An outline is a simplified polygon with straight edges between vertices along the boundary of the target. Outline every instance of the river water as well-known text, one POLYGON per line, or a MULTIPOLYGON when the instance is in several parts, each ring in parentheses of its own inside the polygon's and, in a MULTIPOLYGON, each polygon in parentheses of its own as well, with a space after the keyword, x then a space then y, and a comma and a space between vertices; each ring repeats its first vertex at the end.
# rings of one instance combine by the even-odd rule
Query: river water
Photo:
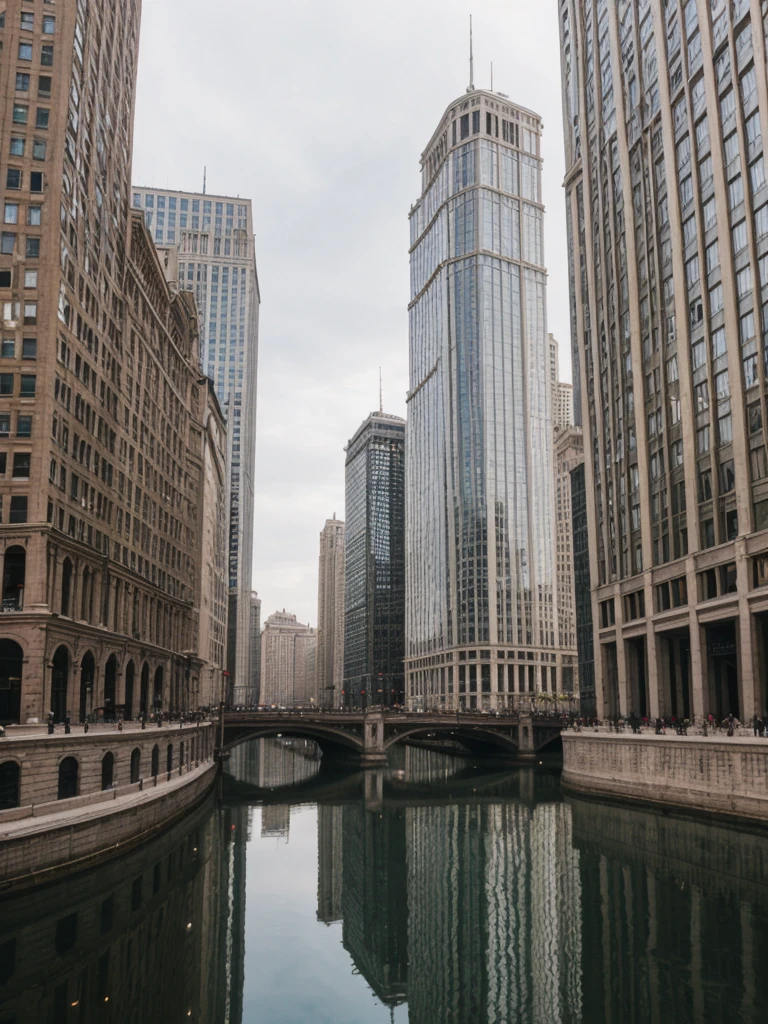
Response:
POLYGON ((140 849, 57 885, 0 899, 0 1024, 186 1024, 555 1024, 686 1024, 765 1021, 768 1009, 768 834, 564 795, 556 764, 508 770, 410 747, 387 772, 344 773, 321 761, 312 744, 284 739, 247 743, 234 752, 218 792, 188 818, 140 849))

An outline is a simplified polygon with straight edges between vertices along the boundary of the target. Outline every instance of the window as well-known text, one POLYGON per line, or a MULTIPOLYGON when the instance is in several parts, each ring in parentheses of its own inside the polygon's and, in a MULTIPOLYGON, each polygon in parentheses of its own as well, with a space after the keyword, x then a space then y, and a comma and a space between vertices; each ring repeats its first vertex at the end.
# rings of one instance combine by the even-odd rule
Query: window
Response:
POLYGON ((40 75, 38 78, 38 97, 47 98, 51 96, 52 78, 48 75, 40 75))
POLYGON ((10 414, 0 414, 0 437, 10 437, 10 414))
MULTIPOLYGON (((40 253, 40 237, 27 236, 26 241, 26 254, 27 258, 38 258, 40 253)), ((11 253, 13 250, 13 246, 11 246, 11 253)))
POLYGON ((25 437, 27 438, 32 436, 32 416, 28 414, 19 414, 17 418, 17 429, 16 433, 17 437, 25 437))
POLYGON ((757 355, 753 354, 743 360, 744 380, 744 384, 745 388, 749 388, 759 383, 758 364, 757 355))
POLYGON ((747 236, 746 221, 742 219, 732 230, 732 242, 734 255, 746 248, 747 244, 747 236))
POLYGON ((764 185, 766 180, 764 162, 762 156, 751 164, 749 169, 750 175, 751 186, 753 193, 757 192, 764 185))
POLYGON ((37 339, 35 338, 23 338, 22 343, 22 359, 28 360, 29 359, 36 359, 37 339))
POLYGON ((696 435, 697 441, 697 454, 703 454, 709 451, 710 445, 709 427, 707 426, 698 430, 696 435))
POLYGON ((26 523, 28 514, 28 500, 27 496, 12 496, 10 502, 10 512, 9 523, 26 523))
POLYGON ((716 398, 719 402, 729 397, 730 397, 729 382, 729 375, 727 369, 715 376, 714 381, 716 398))
POLYGON ((751 266, 748 265, 737 273, 736 278, 736 288, 738 297, 743 298, 751 292, 752 288, 752 273, 751 266))
POLYGON ((694 412, 699 413, 709 408, 709 395, 708 382, 704 381, 694 387, 694 412))
POLYGON ((704 341, 700 341, 691 346, 691 356, 693 369, 696 369, 704 365, 706 361, 706 349, 704 341))
POLYGON ((732 442, 732 426, 731 415, 729 414, 719 418, 718 423, 719 442, 722 447, 732 442))
POLYGON ((7 396, 12 396, 14 392, 14 375, 7 373, 0 373, 0 395, 7 396))
POLYGON ((6 202, 4 206, 4 223, 13 225, 18 224, 19 205, 16 203, 10 203, 6 202))
POLYGON ((28 270, 24 272, 24 285, 25 289, 32 289, 37 288, 38 282, 38 270, 28 270))
POLYGON ((49 118, 50 112, 49 108, 42 108, 38 107, 36 111, 36 128, 41 129, 47 129, 49 125, 49 118))
POLYGON ((31 43, 23 42, 19 44, 18 60, 31 61, 33 54, 33 48, 31 43))
POLYGON ((739 173, 728 185, 729 203, 729 209, 732 211, 742 203, 744 198, 743 179, 739 173))
POLYGON ((21 12, 21 29, 25 31, 33 31, 34 27, 34 14, 31 12, 21 12))
POLYGON ((43 172, 39 171, 30 171, 30 192, 35 193, 43 193, 43 172))
POLYGON ((706 258, 707 272, 712 273, 715 269, 719 267, 719 249, 717 240, 706 248, 706 258))
POLYGON ((728 493, 734 489, 735 483, 735 469, 733 460, 727 460, 720 465, 720 489, 723 494, 728 493))
POLYGON ((52 45, 44 45, 41 48, 41 66, 53 66, 54 49, 52 45))
POLYGON ((0 357, 13 359, 15 356, 15 339, 11 338, 2 338, 0 345, 0 357))
POLYGON ((32 325, 37 323, 37 302, 26 302, 24 305, 24 325, 32 325))
POLYGON ((25 150, 25 139, 20 137, 11 137, 10 146, 10 155, 23 157, 25 150))
POLYGON ((703 213, 705 231, 715 225, 716 221, 716 206, 714 198, 712 198, 705 203, 703 207, 703 213))
POLYGON ((41 219, 42 207, 38 206, 29 206, 27 210, 27 224, 30 226, 41 226, 41 219))
POLYGON ((23 92, 29 91, 30 75, 26 73, 16 73, 16 91, 23 92))
POLYGON ((36 375, 22 374, 21 377, 21 386, 20 395, 26 397, 31 397, 35 395, 36 391, 36 375))
POLYGON ((43 140, 39 140, 35 139, 33 142, 33 159, 38 160, 45 160, 46 156, 47 143, 43 140))
POLYGON ((28 121, 28 107, 24 105, 15 104, 13 108, 13 122, 17 124, 22 124, 26 125, 28 121))
POLYGON ((6 289, 11 288, 12 280, 12 272, 9 270, 2 270, 0 273, 0 288, 6 289))
POLYGON ((55 31, 55 17, 51 16, 43 16, 43 34, 53 35, 55 31))
POLYGON ((722 286, 718 284, 709 291, 710 309, 710 314, 715 315, 723 309, 723 291, 722 286))
POLYGON ((24 453, 16 452, 13 456, 13 478, 19 478, 28 479, 30 475, 30 471, 31 453, 24 453))
POLYGON ((12 168, 8 168, 6 176, 6 186, 8 189, 15 190, 21 189, 22 185, 22 172, 20 169, 12 168))

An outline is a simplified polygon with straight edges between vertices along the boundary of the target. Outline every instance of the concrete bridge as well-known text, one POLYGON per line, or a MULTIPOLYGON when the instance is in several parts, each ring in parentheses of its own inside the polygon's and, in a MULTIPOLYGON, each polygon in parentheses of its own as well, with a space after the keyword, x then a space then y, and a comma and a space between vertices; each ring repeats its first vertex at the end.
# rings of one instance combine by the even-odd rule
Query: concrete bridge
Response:
POLYGON ((386 766, 388 750, 397 743, 420 740, 450 741, 474 756, 501 758, 506 761, 531 761, 541 752, 559 741, 562 724, 556 716, 529 714, 515 711, 493 715, 474 712, 399 712, 377 709, 366 711, 318 711, 293 709, 285 711, 224 711, 222 719, 222 751, 227 752, 246 740, 279 736, 313 739, 326 757, 355 762, 366 768, 386 766))

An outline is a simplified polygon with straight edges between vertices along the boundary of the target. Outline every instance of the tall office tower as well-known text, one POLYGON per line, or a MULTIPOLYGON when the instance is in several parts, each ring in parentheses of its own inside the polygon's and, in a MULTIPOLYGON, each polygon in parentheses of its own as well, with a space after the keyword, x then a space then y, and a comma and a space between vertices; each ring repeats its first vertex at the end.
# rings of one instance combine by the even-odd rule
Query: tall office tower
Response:
POLYGON ((559 645, 558 662, 561 666, 559 686, 559 693, 574 694, 578 692, 578 666, 576 624, 576 602, 573 551, 573 522, 571 484, 571 470, 584 460, 581 428, 571 426, 555 431, 555 511, 556 533, 556 603, 559 645))
POLYGON ((198 317, 188 295, 173 296, 140 216, 129 211, 133 115, 140 4, 97 1, 35 6, 13 0, 4 5, 0 26, 4 145, 0 160, 0 181, 4 181, 4 224, 0 241, 0 296, 3 312, 0 387, 0 497, 2 504, 2 622, 0 630, 0 722, 40 719, 51 709, 57 720, 103 710, 110 718, 121 705, 127 715, 161 706, 180 708, 199 680, 200 664, 194 653, 193 616, 199 554, 196 538, 199 489, 198 317))
POLYGON ((573 384, 559 381, 559 345, 553 335, 549 333, 548 337, 550 358, 549 372, 552 401, 552 415, 553 425, 556 432, 574 425, 573 404, 573 384))
POLYGON ((448 107, 421 158, 423 194, 411 210, 410 390, 407 442, 406 666, 408 703, 492 708, 506 704, 511 694, 558 690, 556 652, 552 422, 541 194, 540 118, 501 95, 471 88, 448 107))
POLYGON ((577 646, 578 684, 580 711, 583 716, 592 717, 598 715, 595 694, 594 645, 593 629, 589 541, 587 515, 587 498, 585 482, 585 461, 583 455, 571 470, 572 554, 574 590, 574 610, 577 646))
POLYGON ((748 1, 606 3, 602 0, 561 0, 560 13, 576 403, 583 417, 598 714, 735 715, 744 719, 768 707, 768 533, 768 470, 764 426, 768 315, 768 201, 762 143, 768 132, 765 31, 768 15, 748 1))
POLYGON ((297 703, 309 703, 311 698, 317 699, 315 680, 316 632, 312 627, 298 622, 296 615, 284 611, 271 614, 266 620, 261 638, 261 703, 291 706, 297 703))
POLYGON ((250 607, 251 611, 250 624, 251 635, 250 639, 251 663, 250 693, 246 694, 247 702, 251 705, 259 703, 261 668, 261 600, 256 592, 252 590, 250 607))
POLYGON ((316 673, 318 697, 320 704, 327 707, 339 707, 343 683, 344 649, 344 522, 337 520, 334 513, 334 518, 327 521, 320 535, 318 594, 317 659, 316 673))
POLYGON ((253 654, 250 643, 254 481, 259 310, 260 296, 256 265, 251 201, 229 197, 133 187, 133 205, 142 210, 157 247, 179 246, 178 281, 181 288, 195 293, 201 320, 201 368, 213 381, 227 423, 229 443, 229 577, 227 666, 231 699, 236 703, 252 703, 253 654))
POLYGON ((405 557, 404 461, 406 424, 402 418, 380 412, 370 413, 347 446, 345 477, 346 499, 344 664, 344 703, 349 706, 404 703, 405 557))

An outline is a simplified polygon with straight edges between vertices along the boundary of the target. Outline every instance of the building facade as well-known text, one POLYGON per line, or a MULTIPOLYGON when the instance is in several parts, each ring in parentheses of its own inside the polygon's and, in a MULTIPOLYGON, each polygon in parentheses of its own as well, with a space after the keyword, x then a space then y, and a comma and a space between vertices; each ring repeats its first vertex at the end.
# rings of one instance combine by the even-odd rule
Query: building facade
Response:
POLYGON ((241 696, 238 692, 238 699, 235 703, 241 702, 250 705, 259 703, 261 671, 261 600, 255 590, 251 595, 251 617, 250 621, 251 637, 251 677, 250 692, 241 696))
POLYGON ((343 687, 344 657, 344 522, 337 520, 334 514, 333 520, 327 520, 324 528, 320 535, 318 591, 317 664, 316 670, 318 699, 322 706, 338 708, 343 687))
POLYGON ((571 426, 555 431, 555 502, 556 524, 556 600, 559 644, 562 651, 562 670, 560 674, 559 691, 563 694, 578 694, 578 670, 576 620, 576 602, 573 551, 573 521, 571 483, 571 470, 583 460, 582 429, 571 426))
POLYGON ((288 706, 308 704, 318 701, 315 674, 317 631, 310 626, 298 622, 296 615, 284 611, 271 614, 266 620, 261 638, 261 686, 260 703, 269 705, 288 706))
POLYGON ((399 417, 380 412, 370 414, 347 445, 345 476, 346 499, 344 663, 344 705, 358 707, 379 704, 403 704, 405 696, 403 659, 405 652, 405 512, 404 504, 406 423, 399 417))
POLYGON ((410 387, 407 442, 406 665, 408 703, 491 708, 507 704, 518 694, 558 690, 555 591, 552 414, 546 308, 539 116, 496 93, 471 88, 445 112, 422 157, 422 195, 411 211, 410 387))
POLYGON ((94 0, 35 10, 19 2, 7 3, 0 26, 0 41, 8 58, 0 71, 0 93, 5 99, 7 146, 0 157, 0 180, 6 181, 4 229, 0 243, 0 289, 3 303, 2 370, 0 409, 2 608, 0 651, 0 722, 39 720, 52 710, 56 719, 183 708, 200 681, 193 636, 198 555, 199 454, 192 445, 200 430, 198 321, 190 296, 172 294, 140 214, 130 214, 130 167, 140 3, 113 5, 94 0))
POLYGON ((214 381, 216 394, 225 417, 228 432, 229 502, 228 628, 227 663, 230 690, 245 702, 252 694, 253 663, 250 640, 250 597, 252 582, 253 525, 259 313, 260 295, 256 265, 251 201, 230 197, 133 187, 132 205, 142 211, 155 243, 159 248, 178 247, 178 286, 195 294, 201 321, 201 369, 214 381))
POLYGON ((574 425, 573 396, 573 385, 559 380, 559 344, 552 334, 548 335, 550 358, 550 374, 552 401, 552 418, 555 431, 574 425))
POLYGON ((768 707, 766 656, 768 632, 768 468, 764 430, 768 313, 768 202, 763 153, 768 124, 765 33, 768 15, 756 1, 607 3, 602 0, 560 0, 560 13, 576 408, 583 422, 598 714, 733 715, 744 719, 768 707))

